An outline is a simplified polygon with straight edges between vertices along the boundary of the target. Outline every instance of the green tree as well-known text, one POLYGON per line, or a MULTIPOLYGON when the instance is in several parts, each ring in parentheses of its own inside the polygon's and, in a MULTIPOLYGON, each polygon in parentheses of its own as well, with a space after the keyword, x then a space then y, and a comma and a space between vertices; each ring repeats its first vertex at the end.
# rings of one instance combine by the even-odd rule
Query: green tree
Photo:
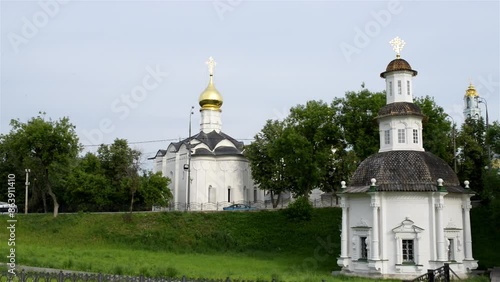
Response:
MULTIPOLYGON (((347 92, 344 98, 335 98, 330 106, 321 101, 309 101, 304 105, 299 105, 291 109, 288 117, 283 122, 268 121, 261 132, 257 134, 253 143, 247 147, 247 156, 251 163, 253 177, 262 189, 278 192, 290 191, 296 195, 307 195, 314 187, 326 192, 336 192, 342 180, 348 181, 360 162, 380 149, 378 124, 376 118, 380 109, 387 104, 384 92, 371 92, 366 89, 356 92, 347 92)), ((430 96, 415 99, 415 104, 419 105, 425 116, 423 130, 424 148, 451 163, 454 155, 451 137, 451 127, 443 108, 438 106, 430 96)))
POLYGON ((488 126, 486 137, 486 144, 492 147, 491 148, 492 153, 496 154, 500 154, 500 124, 498 121, 494 121, 493 123, 488 126))
POLYGON ((141 187, 139 192, 141 197, 144 199, 144 203, 149 206, 157 205, 162 207, 168 206, 169 202, 173 197, 171 191, 168 187, 171 181, 170 179, 162 176, 161 172, 154 173, 150 172, 145 172, 141 178, 141 187))
POLYGON ((414 103, 419 106, 425 116, 423 122, 423 145, 425 150, 430 152, 446 161, 451 166, 453 165, 453 161, 455 154, 453 146, 453 139, 452 124, 448 119, 448 114, 445 113, 443 108, 437 105, 432 97, 427 96, 423 97, 418 97, 414 99, 414 103))
POLYGON ((341 132, 344 146, 338 149, 345 150, 353 150, 357 158, 362 160, 379 151, 379 136, 378 125, 375 119, 379 111, 386 103, 385 93, 381 92, 371 92, 366 89, 357 92, 346 92, 345 98, 335 98, 332 103, 332 107, 335 113, 335 117, 334 122, 336 122, 342 130, 341 132))
POLYGON ((334 121, 335 112, 328 104, 322 101, 309 101, 304 105, 298 105, 290 110, 290 115, 285 119, 286 127, 283 137, 278 143, 281 149, 284 153, 285 169, 285 174, 291 185, 290 190, 296 195, 301 196, 307 196, 313 189, 318 187, 326 189, 330 185, 328 177, 333 169, 332 165, 334 161, 333 156, 335 149, 341 145, 341 131, 339 126, 334 121))
POLYGON ((110 145, 102 144, 98 149, 98 157, 105 176, 110 179, 113 191, 111 198, 112 198, 113 202, 118 204, 117 209, 121 209, 121 205, 129 201, 129 212, 133 210, 134 201, 136 193, 140 187, 141 182, 139 175, 140 164, 139 162, 141 153, 140 152, 129 147, 127 140, 123 139, 115 139, 114 143, 110 145))
POLYGON ((79 159, 78 164, 72 171, 68 178, 65 196, 65 201, 68 205, 68 209, 72 211, 107 211, 112 204, 111 196, 112 190, 111 180, 105 176, 104 171, 101 166, 101 163, 98 157, 94 154, 89 152, 83 157, 79 159))
POLYGON ((250 162, 250 166, 252 171, 252 178, 259 188, 263 190, 268 191, 274 208, 278 205, 281 195, 281 193, 287 191, 290 186, 284 174, 284 156, 277 146, 277 142, 283 135, 284 123, 276 120, 268 120, 261 131, 255 135, 254 142, 245 147, 245 155, 250 162))
POLYGON ((287 191, 291 192, 296 195, 308 195, 313 188, 327 186, 328 171, 324 167, 329 167, 333 160, 333 153, 332 148, 338 146, 340 129, 332 122, 333 112, 327 104, 321 101, 309 101, 304 105, 298 105, 290 110, 290 115, 282 122, 269 120, 261 131, 255 137, 255 141, 246 148, 245 153, 250 161, 253 179, 260 188, 269 191, 273 200, 273 206, 277 205, 281 193, 287 191), (278 197, 275 202, 274 195, 278 197))
POLYGON ((458 157, 459 163, 459 168, 458 175, 461 182, 468 180, 470 181, 472 189, 481 195, 483 188, 483 173, 488 163, 487 152, 485 148, 485 125, 482 118, 478 120, 468 118, 462 126, 457 138, 457 145, 459 149, 459 153, 458 157))
POLYGON ((11 167, 21 167, 30 168, 35 176, 38 178, 38 185, 42 190, 42 194, 47 193, 50 195, 53 206, 53 216, 57 217, 59 210, 59 203, 57 194, 63 193, 60 191, 56 191, 57 187, 64 187, 66 175, 68 174, 75 161, 80 148, 74 126, 70 123, 69 119, 65 117, 55 121, 49 119, 45 120, 45 113, 41 113, 37 116, 24 123, 18 120, 11 120, 11 124, 12 128, 9 134, 0 136, 0 142, 3 144, 4 160, 11 161, 11 167))

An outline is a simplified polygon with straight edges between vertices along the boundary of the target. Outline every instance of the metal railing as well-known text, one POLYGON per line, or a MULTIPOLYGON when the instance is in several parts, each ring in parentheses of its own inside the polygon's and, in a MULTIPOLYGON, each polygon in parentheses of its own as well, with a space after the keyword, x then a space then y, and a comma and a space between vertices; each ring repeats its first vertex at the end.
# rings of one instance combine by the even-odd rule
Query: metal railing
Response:
POLYGON ((451 280, 458 279, 456 280, 461 280, 459 276, 451 269, 449 264, 445 263, 442 267, 435 269, 429 269, 427 273, 420 276, 410 281, 425 281, 432 282, 443 281, 448 282, 451 280), (450 271, 453 275, 454 276, 450 276, 450 271))
POLYGON ((0 273, 0 282, 54 282, 235 282, 244 281, 251 282, 251 280, 232 280, 228 277, 225 279, 189 278, 183 276, 180 278, 156 278, 140 276, 134 276, 118 275, 95 273, 76 273, 59 271, 61 272, 33 272, 29 271, 27 272, 23 270, 21 271, 14 271, 15 275, 4 271, 5 272, 0 273))
MULTIPOLYGON (((224 207, 230 206, 234 204, 244 204, 255 208, 259 210, 266 210, 280 209, 288 207, 288 205, 294 201, 294 199, 286 198, 279 199, 280 200, 275 208, 270 200, 262 201, 237 201, 227 202, 227 201, 212 203, 208 202, 202 203, 192 202, 188 204, 184 202, 175 202, 169 203, 168 207, 153 206, 152 211, 187 211, 185 210, 194 211, 222 211, 224 207)), ((317 199, 310 201, 311 205, 316 208, 329 207, 338 207, 335 197, 328 198, 317 199)))

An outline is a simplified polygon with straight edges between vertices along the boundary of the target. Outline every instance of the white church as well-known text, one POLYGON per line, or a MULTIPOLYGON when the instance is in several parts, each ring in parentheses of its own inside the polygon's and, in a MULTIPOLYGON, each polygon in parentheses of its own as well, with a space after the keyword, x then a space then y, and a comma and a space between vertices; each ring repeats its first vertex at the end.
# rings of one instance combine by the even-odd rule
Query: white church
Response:
POLYGON ((470 217, 469 213, 471 208, 470 197, 474 194, 469 187, 467 181, 461 186, 455 173, 445 161, 424 150, 422 142, 422 123, 423 115, 420 108, 413 103, 413 78, 417 75, 408 62, 399 56, 404 42, 398 37, 391 41, 397 56, 380 75, 386 82, 386 105, 380 109, 377 119, 380 133, 380 151, 361 162, 348 185, 344 181, 341 196, 342 219, 341 236, 341 254, 337 261, 343 274, 386 278, 410 279, 426 273, 428 269, 436 269, 448 262, 452 270, 459 276, 465 276, 478 266, 477 261, 473 259, 470 217))
POLYGON ((243 154, 243 143, 238 141, 226 134, 222 130, 221 108, 223 103, 223 98, 214 85, 214 69, 216 64, 211 56, 207 63, 209 70, 209 84, 199 97, 200 112, 201 116, 199 133, 181 141, 170 144, 166 150, 159 150, 154 158, 150 158, 154 161, 153 172, 161 171, 163 176, 171 178, 170 188, 173 194, 172 205, 169 209, 182 210, 219 210, 234 203, 248 203, 260 201, 264 201, 264 191, 257 188, 253 182, 249 163, 243 154))

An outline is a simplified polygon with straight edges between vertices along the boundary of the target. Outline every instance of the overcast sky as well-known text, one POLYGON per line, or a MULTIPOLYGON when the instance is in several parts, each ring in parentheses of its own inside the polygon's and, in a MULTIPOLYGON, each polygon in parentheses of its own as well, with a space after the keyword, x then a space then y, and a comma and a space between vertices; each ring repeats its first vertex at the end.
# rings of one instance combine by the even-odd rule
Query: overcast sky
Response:
MULTIPOLYGON (((370 91, 384 91, 385 84, 379 75, 396 55, 388 41, 399 35, 407 43, 401 54, 419 74, 414 79, 414 96, 430 95, 458 122, 462 122, 463 97, 470 78, 483 98, 487 99, 490 121, 499 120, 500 9, 497 1, 236 1, 60 1, 44 0, 40 2, 20 1, 1 1, 1 38, 0 133, 9 133, 11 118, 25 121, 43 111, 54 120, 67 116, 76 127, 82 144, 91 145, 110 143, 116 138, 125 138, 130 142, 179 139, 188 136, 190 106, 196 106, 193 118, 193 134, 199 130, 198 97, 208 83, 207 58, 212 55, 216 61, 215 84, 225 100, 222 109, 223 132, 248 143, 268 119, 284 118, 290 107, 312 100, 331 102, 334 97, 342 97, 346 91, 359 91, 363 82, 370 91)), ((170 141, 134 144, 148 156, 167 147, 170 141)))

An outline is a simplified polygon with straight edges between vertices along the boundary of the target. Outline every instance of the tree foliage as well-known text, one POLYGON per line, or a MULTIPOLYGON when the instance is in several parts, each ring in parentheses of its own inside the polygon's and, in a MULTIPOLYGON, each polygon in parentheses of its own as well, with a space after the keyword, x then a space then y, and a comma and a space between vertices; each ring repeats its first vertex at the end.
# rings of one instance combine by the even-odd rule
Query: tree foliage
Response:
MULTIPOLYGON (((319 188, 323 191, 335 193, 339 189, 341 180, 349 181, 360 161, 379 151, 379 132, 376 118, 380 109, 386 104, 385 92, 371 92, 366 89, 356 92, 347 92, 343 98, 335 98, 330 105, 320 101, 309 101, 304 105, 299 105, 290 109, 290 114, 282 122, 269 120, 261 131, 255 137, 255 142, 246 147, 246 154, 250 161, 253 178, 261 189, 271 191, 275 194, 288 191, 296 195, 308 195, 312 189, 319 188)), ((420 107, 425 116, 423 130, 424 148, 452 164, 454 154, 453 147, 451 125, 442 107, 438 106, 430 96, 415 99, 415 103, 420 107)))
POLYGON ((151 172, 145 172, 141 179, 141 185, 140 194, 144 200, 144 203, 149 206, 157 205, 160 206, 168 206, 169 202, 173 197, 172 193, 168 186, 170 183, 170 179, 162 176, 160 172, 153 173, 151 172))
POLYGON ((66 192, 66 201, 73 211, 123 211, 127 205, 130 212, 138 205, 149 208, 155 204, 166 206, 172 195, 168 186, 171 180, 158 174, 153 174, 149 172, 141 172, 139 160, 140 152, 131 148, 125 139, 116 139, 112 145, 103 144, 98 147, 97 154, 88 153, 78 161, 78 165, 71 173, 66 192))
POLYGON ((461 130, 457 138, 457 145, 460 149, 458 157, 459 168, 458 175, 461 182, 466 180, 470 181, 471 188, 477 193, 481 194, 483 189, 483 174, 488 163, 487 151, 485 147, 485 125, 482 118, 478 120, 467 118, 461 128, 461 130))
POLYGON ((493 123, 488 126, 486 137, 486 144, 490 146, 491 146, 491 153, 499 155, 500 153, 500 124, 498 121, 494 121, 493 123))
POLYGON ((252 170, 252 177, 254 181, 260 188, 269 192, 274 207, 276 207, 279 201, 282 192, 288 191, 289 185, 286 181, 284 173, 284 156, 280 150, 278 149, 277 142, 283 136, 284 122, 268 120, 263 128, 255 137, 254 142, 245 147, 245 156, 249 159, 252 170))
POLYGON ((109 178, 107 178, 101 165, 99 158, 95 155, 91 153, 88 153, 80 159, 77 165, 69 176, 67 188, 65 192, 65 202, 68 203, 70 210, 79 211, 107 211, 113 204, 113 199, 108 195, 111 195, 113 188, 112 184, 109 178))
MULTIPOLYGON (((135 204, 150 208, 154 204, 166 205, 172 197, 168 185, 170 180, 159 175, 141 171, 139 162, 140 152, 130 148, 126 140, 117 138, 112 145, 101 145, 96 154, 88 152, 83 156, 78 156, 81 149, 75 130, 68 118, 62 118, 58 120, 46 119, 44 112, 26 122, 11 120, 12 129, 8 134, 0 135, 0 174, 6 179, 8 174, 15 174, 18 182, 24 181, 25 169, 30 168, 30 175, 29 208, 30 212, 47 212, 49 208, 53 208, 54 217, 58 215, 59 209, 69 212, 74 211, 116 211, 127 210, 132 211, 135 204)), ((18 189, 16 204, 20 207, 24 206, 24 189, 18 189)))
POLYGON ((290 115, 285 119, 286 127, 283 138, 277 143, 281 145, 281 149, 288 152, 285 157, 285 172, 290 182, 291 191, 296 195, 308 195, 315 187, 325 187, 329 184, 327 177, 330 172, 324 168, 331 166, 333 159, 334 149, 341 146, 340 132, 341 132, 339 125, 333 121, 335 113, 330 106, 322 101, 309 101, 304 105, 298 105, 290 110, 290 115))
POLYGON ((379 133, 376 118, 378 112, 386 103, 386 98, 384 92, 371 92, 366 89, 357 92, 347 92, 343 98, 335 98, 332 103, 332 107, 335 112, 335 122, 342 128, 342 137, 344 145, 340 150, 353 150, 357 159, 362 160, 379 151, 379 133))
POLYGON ((10 168, 14 169, 19 172, 26 168, 30 168, 32 173, 38 180, 38 188, 42 190, 41 195, 46 193, 51 196, 54 218, 58 215, 60 190, 65 184, 67 174, 71 170, 80 148, 75 130, 75 126, 70 123, 69 119, 65 117, 55 121, 45 118, 45 113, 41 113, 36 117, 32 118, 25 123, 18 120, 11 120, 11 124, 12 128, 9 134, 0 136, 0 140, 2 147, 4 161, 9 163, 10 168))
POLYGON ((423 97, 418 97, 414 99, 414 103, 419 106, 424 115, 422 135, 423 135, 423 146, 426 151, 430 152, 446 161, 448 164, 452 165, 455 154, 453 146, 453 138, 455 138, 453 130, 451 122, 446 118, 450 117, 445 113, 443 108, 437 105, 432 97, 427 96, 423 97))
POLYGON ((296 195, 307 195, 316 187, 321 186, 327 173, 323 168, 329 165, 332 160, 332 148, 338 145, 339 128, 333 121, 333 112, 327 104, 321 101, 309 101, 304 105, 298 105, 290 110, 290 115, 283 121, 268 121, 264 127, 255 137, 255 141, 246 148, 245 153, 250 161, 253 179, 260 188, 270 192, 275 208, 282 192, 288 191, 296 195), (275 194, 278 198, 274 199, 275 194))

